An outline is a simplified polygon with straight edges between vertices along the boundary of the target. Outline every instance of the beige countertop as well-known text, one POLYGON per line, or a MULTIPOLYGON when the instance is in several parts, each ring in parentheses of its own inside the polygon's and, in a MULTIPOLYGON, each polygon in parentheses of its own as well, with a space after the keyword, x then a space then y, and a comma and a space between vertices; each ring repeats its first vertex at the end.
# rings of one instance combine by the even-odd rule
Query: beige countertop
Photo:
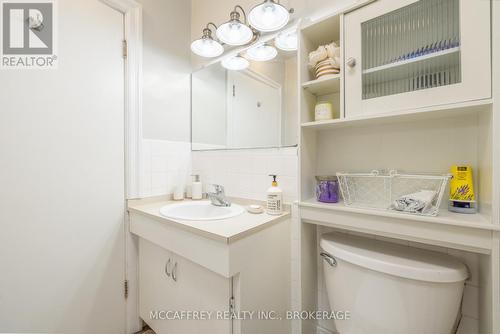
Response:
MULTIPOLYGON (((131 214, 138 214, 152 219, 162 223, 171 225, 220 242, 228 244, 264 229, 290 217, 289 207, 285 206, 285 210, 283 214, 279 215, 270 215, 266 213, 258 214, 252 214, 246 211, 242 214, 238 216, 222 220, 202 221, 196 221, 178 220, 164 217, 160 214, 160 210, 164 205, 174 204, 180 202, 171 200, 166 197, 151 198, 128 201, 128 209, 131 214)), ((245 207, 250 204, 257 204, 264 205, 259 201, 254 201, 243 199, 231 199, 233 203, 238 204, 245 207)), ((183 200, 186 202, 191 200, 183 200)))

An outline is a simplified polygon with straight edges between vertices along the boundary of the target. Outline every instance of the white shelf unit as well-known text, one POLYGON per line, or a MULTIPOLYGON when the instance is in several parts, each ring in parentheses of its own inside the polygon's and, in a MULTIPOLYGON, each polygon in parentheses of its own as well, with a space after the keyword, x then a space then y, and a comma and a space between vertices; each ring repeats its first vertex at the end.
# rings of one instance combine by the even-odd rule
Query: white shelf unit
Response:
POLYGON ((316 96, 321 96, 333 94, 340 92, 340 74, 335 75, 327 76, 313 80, 302 83, 302 87, 306 90, 312 94, 316 96))
POLYGON ((340 16, 334 15, 323 20, 318 24, 306 24, 301 27, 300 41, 301 49, 298 56, 299 62, 300 84, 300 94, 302 114, 301 118, 314 122, 314 113, 315 105, 319 102, 331 102, 337 119, 343 117, 343 66, 341 66, 340 73, 336 75, 316 78, 313 72, 307 65, 309 53, 315 50, 321 45, 325 45, 331 42, 340 44, 342 39, 340 16))
POLYGON ((473 101, 462 103, 458 103, 450 105, 442 105, 425 108, 406 110, 384 114, 377 114, 354 117, 346 117, 337 119, 322 121, 317 121, 302 123, 301 126, 303 130, 312 131, 319 131, 335 129, 346 127, 354 127, 371 126, 379 124, 389 124, 393 123, 435 119, 446 118, 452 116, 462 117, 468 115, 476 113, 480 113, 489 110, 484 106, 490 106, 494 103, 492 99, 486 99, 484 100, 473 101))
MULTIPOLYGON (((361 234, 370 238, 388 238, 397 242, 412 242, 427 245, 430 249, 437 247, 466 252, 477 256, 479 271, 487 276, 480 277, 482 284, 479 296, 479 334, 500 334, 500 317, 495 317, 500 311, 500 186, 494 184, 500 181, 500 111, 491 98, 460 102, 430 106, 422 108, 411 108, 383 113, 373 113, 346 117, 344 104, 345 88, 343 67, 338 78, 340 118, 326 121, 314 121, 313 107, 322 94, 330 92, 321 88, 324 83, 311 77, 307 64, 307 54, 328 39, 328 32, 339 33, 340 46, 344 49, 343 13, 300 27, 299 33, 299 89, 300 93, 299 198, 301 261, 300 267, 301 297, 301 309, 314 310, 321 306, 318 292, 322 291, 320 275, 319 240, 321 233, 332 231, 361 234), (446 209, 448 189, 438 217, 429 217, 403 214, 391 211, 363 209, 345 206, 341 203, 329 204, 316 202, 314 189, 317 175, 333 175, 337 172, 367 172, 373 169, 393 169, 413 173, 447 173, 452 165, 471 165, 474 170, 474 179, 479 205, 479 213, 471 215, 453 214, 446 209)), ((381 66, 370 70, 394 71, 420 59, 381 66)), ((303 320, 302 333, 317 332, 318 325, 325 325, 311 320, 303 320)), ((447 55, 458 51, 452 49, 424 56, 446 59, 447 55)))

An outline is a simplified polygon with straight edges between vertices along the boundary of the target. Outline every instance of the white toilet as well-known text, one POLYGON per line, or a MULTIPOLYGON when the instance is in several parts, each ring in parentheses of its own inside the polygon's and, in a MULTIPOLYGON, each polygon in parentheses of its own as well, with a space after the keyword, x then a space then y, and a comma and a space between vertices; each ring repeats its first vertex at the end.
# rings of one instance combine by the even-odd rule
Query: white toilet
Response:
POLYGON ((460 314, 460 309, 464 286, 464 282, 468 276, 468 271, 465 265, 449 255, 355 236, 333 233, 322 236, 321 243, 325 282, 331 309, 336 312, 349 312, 350 320, 335 320, 335 325, 339 334, 450 334, 454 333, 460 314))

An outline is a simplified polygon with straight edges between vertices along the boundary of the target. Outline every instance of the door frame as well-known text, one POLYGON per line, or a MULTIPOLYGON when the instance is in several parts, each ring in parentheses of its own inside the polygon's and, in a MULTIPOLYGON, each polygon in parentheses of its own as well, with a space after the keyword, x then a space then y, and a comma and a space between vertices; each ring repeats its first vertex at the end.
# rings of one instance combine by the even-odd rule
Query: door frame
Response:
POLYGON ((142 171, 141 147, 142 135, 142 50, 143 46, 142 35, 143 20, 142 5, 134 0, 99 0, 99 1, 124 14, 124 38, 127 43, 127 56, 125 59, 125 148, 125 179, 126 199, 140 198, 140 178, 142 171))
MULTIPOLYGON (((99 0, 99 1, 124 15, 124 39, 126 43, 126 56, 124 62, 125 69, 124 74, 124 108, 125 134, 124 143, 125 155, 124 159, 125 167, 125 200, 140 198, 141 194, 140 182, 142 173, 142 70, 143 60, 142 56, 143 48, 143 12, 142 5, 134 0, 99 0)), ((125 259, 124 286, 124 296, 127 289, 127 297, 125 301, 125 328, 127 334, 135 333, 141 330, 143 326, 139 313, 138 272, 138 240, 129 231, 129 216, 125 211, 124 215, 125 259)))

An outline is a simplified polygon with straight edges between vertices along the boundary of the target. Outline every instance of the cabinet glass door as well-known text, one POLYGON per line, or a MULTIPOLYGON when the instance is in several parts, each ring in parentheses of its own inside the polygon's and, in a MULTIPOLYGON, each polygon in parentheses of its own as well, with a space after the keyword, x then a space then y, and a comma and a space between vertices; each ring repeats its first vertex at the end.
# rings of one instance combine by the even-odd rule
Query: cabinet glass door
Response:
POLYGON ((369 114, 387 114, 393 112, 466 102, 491 98, 491 2, 487 0, 476 1, 466 0, 378 0, 344 15, 344 47, 345 69, 344 73, 345 117, 352 117, 369 114))
POLYGON ((421 0, 412 4, 367 21, 361 24, 362 40, 362 99, 367 99, 454 84, 461 82, 460 43, 459 0, 421 0))

